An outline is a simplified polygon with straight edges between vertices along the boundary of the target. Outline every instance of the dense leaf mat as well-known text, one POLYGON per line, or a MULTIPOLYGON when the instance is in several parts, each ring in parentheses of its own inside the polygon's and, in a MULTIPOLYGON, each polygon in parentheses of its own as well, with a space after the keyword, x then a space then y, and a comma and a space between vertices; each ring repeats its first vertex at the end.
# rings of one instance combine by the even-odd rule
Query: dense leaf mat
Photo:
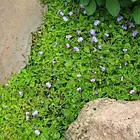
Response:
POLYGON ((0 91, 0 140, 58 140, 64 138, 64 133, 70 123, 75 120, 80 110, 86 102, 99 98, 109 97, 119 100, 135 100, 140 99, 139 92, 140 94, 140 38, 139 34, 136 35, 134 31, 140 31, 138 27, 129 27, 129 21, 127 14, 122 16, 125 17, 118 21, 110 16, 105 10, 101 8, 93 16, 88 17, 83 9, 71 3, 69 4, 62 2, 53 1, 49 3, 49 10, 44 19, 44 24, 40 31, 33 34, 33 40, 30 60, 26 67, 18 74, 12 77, 8 84, 1 86, 0 91))

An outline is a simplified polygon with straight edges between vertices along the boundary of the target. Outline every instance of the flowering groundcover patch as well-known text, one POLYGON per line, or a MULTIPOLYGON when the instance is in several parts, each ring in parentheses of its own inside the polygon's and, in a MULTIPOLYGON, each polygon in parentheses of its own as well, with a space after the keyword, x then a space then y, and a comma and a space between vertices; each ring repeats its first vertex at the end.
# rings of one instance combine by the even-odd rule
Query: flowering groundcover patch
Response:
POLYGON ((88 101, 106 97, 121 100, 136 100, 140 99, 139 95, 140 91, 140 28, 133 23, 128 17, 127 14, 121 14, 117 19, 113 18, 103 9, 96 12, 93 16, 89 17, 87 16, 83 6, 72 5, 74 3, 60 2, 54 0, 49 3, 49 10, 44 19, 44 24, 41 30, 33 34, 32 48, 29 62, 26 67, 22 70, 20 74, 15 75, 6 85, 0 87, 0 139, 3 140, 58 140, 64 139, 64 133, 70 123, 74 121, 84 104, 88 101))

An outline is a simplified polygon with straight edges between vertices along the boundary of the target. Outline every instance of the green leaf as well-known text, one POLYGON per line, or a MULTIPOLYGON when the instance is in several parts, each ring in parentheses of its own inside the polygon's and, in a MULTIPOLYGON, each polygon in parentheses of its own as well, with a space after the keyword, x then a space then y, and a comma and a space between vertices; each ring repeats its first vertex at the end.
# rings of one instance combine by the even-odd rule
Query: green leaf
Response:
POLYGON ((89 4, 86 6, 85 7, 86 10, 88 15, 91 15, 95 12, 96 8, 96 4, 95 0, 90 0, 89 4))
POLYGON ((136 0, 132 0, 132 2, 138 1, 136 0))
POLYGON ((121 7, 126 7, 130 5, 131 3, 132 5, 132 1, 130 0, 119 0, 121 7))
POLYGON ((115 17, 116 16, 119 14, 120 10, 120 4, 118 0, 106 0, 106 7, 108 11, 111 15, 115 17))
POLYGON ((105 4, 105 0, 96 0, 96 3, 100 6, 105 4))
POLYGON ((133 17, 136 23, 139 24, 140 24, 140 6, 136 6, 135 10, 133 14, 133 17))
POLYGON ((80 3, 84 5, 85 6, 87 6, 89 4, 89 0, 80 0, 80 3))
POLYGON ((84 51, 88 53, 90 52, 90 50, 88 46, 86 46, 85 48, 84 46, 84 51))

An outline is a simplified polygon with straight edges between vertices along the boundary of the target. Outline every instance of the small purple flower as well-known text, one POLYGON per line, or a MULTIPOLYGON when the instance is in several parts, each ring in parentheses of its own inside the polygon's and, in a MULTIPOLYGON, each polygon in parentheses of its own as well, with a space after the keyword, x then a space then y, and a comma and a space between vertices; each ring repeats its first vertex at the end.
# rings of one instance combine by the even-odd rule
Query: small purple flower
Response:
POLYGON ((122 16, 118 16, 117 18, 117 22, 121 21, 123 18, 122 16))
POLYGON ((89 80, 91 81, 90 82, 94 83, 95 81, 95 79, 93 78, 89 80))
POLYGON ((56 61, 54 59, 52 62, 53 67, 56 63, 56 61))
POLYGON ((87 15, 87 11, 85 9, 83 12, 84 15, 87 15))
POLYGON ((98 95, 99 94, 98 91, 95 91, 95 95, 98 95))
POLYGON ((66 37, 69 41, 72 37, 71 35, 66 35, 66 37))
POLYGON ((127 49, 123 49, 123 50, 124 55, 127 51, 127 49))
POLYGON ((101 51, 102 47, 101 45, 100 45, 98 45, 98 49, 100 49, 101 51))
POLYGON ((100 66, 102 72, 105 72, 106 70, 106 68, 102 66, 100 66))
POLYGON ((30 113, 31 112, 26 112, 26 115, 29 115, 30 113))
POLYGON ((40 134, 40 130, 35 130, 35 133, 38 137, 40 134))
POLYGON ((121 26, 123 30, 127 30, 127 25, 123 25, 121 26))
POLYGON ((56 43, 55 41, 54 47, 57 47, 58 45, 57 41, 56 43))
POLYGON ((121 79, 122 82, 124 80, 124 76, 121 76, 120 80, 121 79))
POLYGON ((92 42, 97 43, 98 41, 98 40, 94 35, 92 38, 92 42))
POLYGON ((33 117, 36 117, 38 115, 38 111, 36 109, 32 114, 33 117))
POLYGON ((22 96, 23 94, 23 92, 22 91, 17 92, 20 93, 18 94, 22 96))
POLYGON ((96 36, 96 33, 94 29, 92 29, 88 32, 93 36, 96 36))
POLYGON ((53 25, 52 28, 53 29, 56 27, 53 25))
POLYGON ((132 36, 135 37, 138 35, 138 31, 134 31, 133 29, 132 34, 132 36))
POLYGON ((125 62, 124 65, 127 66, 128 64, 128 62, 125 62))
POLYGON ((67 48, 71 47, 70 46, 68 43, 64 46, 67 48))
POLYGON ((129 28, 134 28, 135 26, 133 22, 130 22, 129 24, 129 28))
POLYGON ((81 76, 81 74, 77 74, 77 77, 80 78, 81 76))
POLYGON ((73 11, 70 11, 69 14, 71 17, 73 15, 73 11))
POLYGON ((107 33, 104 34, 105 37, 109 37, 109 34, 107 33))
POLYGON ((63 19, 66 23, 68 21, 68 17, 64 16, 63 19))
POLYGON ((131 91, 128 93, 133 94, 135 93, 135 90, 129 90, 131 91))
POLYGON ((100 21, 98 20, 94 20, 94 26, 98 26, 100 23, 100 21))
POLYGON ((81 92, 82 90, 82 88, 80 87, 76 89, 78 90, 76 91, 81 92))
POLYGON ((76 41, 81 42, 83 41, 83 37, 78 37, 78 40, 76 41))
POLYGON ((9 85, 10 84, 5 84, 5 87, 8 87, 9 85))
POLYGON ((26 120, 29 120, 31 118, 28 116, 26 116, 26 120))
POLYGON ((46 85, 47 88, 51 88, 51 86, 52 86, 50 82, 47 82, 46 85))
POLYGON ((81 9, 85 8, 83 7, 85 6, 81 4, 79 5, 81 9))
POLYGON ((103 59, 103 56, 100 56, 99 59, 103 59))
POLYGON ((60 11, 59 14, 60 16, 64 16, 64 12, 62 11, 60 11))
POLYGON ((44 52, 43 51, 39 51, 38 54, 42 55, 44 52))
POLYGON ((76 32, 79 37, 81 34, 81 30, 77 30, 76 32))
POLYGON ((9 108, 9 106, 5 105, 4 108, 9 108))
POLYGON ((78 47, 74 47, 74 52, 79 52, 79 48, 78 47))

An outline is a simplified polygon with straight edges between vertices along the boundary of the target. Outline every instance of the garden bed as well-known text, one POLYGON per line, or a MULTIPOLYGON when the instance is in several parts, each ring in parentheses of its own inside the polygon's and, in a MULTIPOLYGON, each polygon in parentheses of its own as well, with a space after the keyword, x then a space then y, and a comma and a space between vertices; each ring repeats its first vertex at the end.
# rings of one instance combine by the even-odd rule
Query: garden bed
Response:
POLYGON ((139 34, 140 28, 132 24, 127 14, 121 14, 117 19, 110 16, 105 9, 100 8, 93 16, 88 17, 83 7, 63 2, 51 1, 53 2, 48 3, 49 7, 49 11, 44 18, 44 24, 41 30, 33 34, 32 48, 30 58, 30 60, 25 69, 22 70, 20 74, 13 76, 9 83, 0 88, 0 101, 1 105, 0 122, 1 126, 0 135, 0 139, 15 140, 23 140, 27 139, 32 140, 36 139, 41 140, 56 140, 63 139, 65 130, 67 129, 69 124, 74 121, 84 104, 88 101, 106 97, 113 98, 119 100, 136 100, 140 99, 139 92, 140 94, 140 38, 139 34))

